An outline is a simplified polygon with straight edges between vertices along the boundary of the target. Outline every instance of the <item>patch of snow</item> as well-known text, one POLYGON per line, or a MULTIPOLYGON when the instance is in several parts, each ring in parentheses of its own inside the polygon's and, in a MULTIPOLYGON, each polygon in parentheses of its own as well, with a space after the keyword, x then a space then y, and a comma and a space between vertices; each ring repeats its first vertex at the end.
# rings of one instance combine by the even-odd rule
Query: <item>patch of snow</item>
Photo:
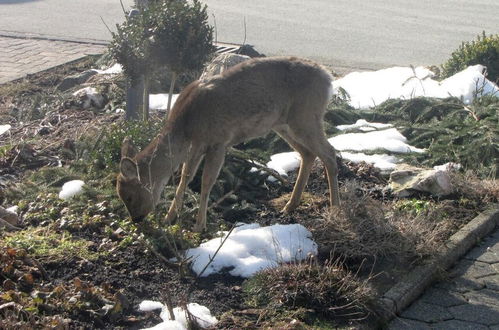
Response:
POLYGON ((20 208, 16 205, 8 208, 5 209, 8 211, 13 213, 17 215, 18 213, 18 209, 20 208))
MULTIPOLYGON (((161 93, 163 94, 150 94, 149 97, 149 109, 152 110, 165 110, 167 109, 168 101, 168 94, 166 93, 167 94, 161 93)), ((172 94, 171 109, 174 105, 179 95, 180 94, 172 94)))
POLYGON ((104 70, 94 69, 93 70, 97 72, 99 74, 118 74, 122 72, 123 70, 121 64, 117 63, 115 64, 109 68, 104 70))
POLYGON ((280 153, 272 155, 270 161, 266 165, 267 167, 272 169, 276 171, 280 175, 286 177, 288 172, 292 171, 296 169, 300 166, 301 160, 301 156, 296 152, 283 152, 285 153, 280 153))
POLYGON ((371 151, 381 149, 396 153, 405 153, 414 152, 421 153, 425 150, 411 146, 406 143, 407 139, 395 128, 391 128, 385 130, 362 133, 353 133, 341 134, 333 137, 328 140, 335 149, 341 151, 371 151))
POLYGON ((77 195, 82 193, 83 191, 84 181, 80 180, 73 180, 65 183, 64 184, 59 194, 59 198, 66 200, 68 200, 77 195))
POLYGON ((346 159, 354 163, 359 163, 363 161, 369 164, 371 164, 375 167, 379 169, 383 172, 389 172, 394 170, 398 161, 398 158, 392 155, 382 154, 367 155, 362 153, 341 152, 341 156, 346 159))
MULTIPOLYGON (((187 315, 186 311, 180 307, 173 308, 173 313, 176 319, 171 321, 169 312, 166 306, 159 302, 146 300, 140 303, 139 308, 140 311, 150 311, 158 309, 161 309, 160 317, 162 318, 163 322, 153 327, 146 329, 162 329, 169 330, 174 329, 185 330, 189 329, 187 315)), ((207 307, 194 303, 187 304, 187 309, 191 314, 199 327, 203 329, 214 326, 219 321, 214 317, 212 316, 210 311, 207 307)))
MULTIPOLYGON (((247 224, 234 229, 202 276, 206 276, 219 272, 224 269, 230 269, 229 273, 234 276, 238 276, 246 278, 251 276, 257 272, 264 269, 277 266, 282 263, 306 259, 309 254, 317 255, 317 244, 311 239, 312 235, 306 228, 299 224, 283 225, 275 225, 261 228, 259 224, 247 224)), ((227 234, 225 231, 223 237, 214 239, 201 244, 198 248, 186 250, 186 257, 192 258, 192 269, 196 274, 200 274, 216 251, 227 234)))
POLYGON ((475 96, 490 95, 495 95, 499 97, 499 87, 484 77, 485 66, 479 65, 474 65, 440 82, 432 79, 434 73, 423 67, 394 67, 371 72, 353 72, 340 79, 334 81, 333 85, 335 94, 339 94, 339 88, 345 89, 350 98, 350 105, 359 109, 368 109, 380 104, 388 99, 409 99, 422 96, 441 98, 452 96, 462 99, 465 104, 471 103, 475 96))
POLYGON ((11 129, 12 126, 8 124, 4 124, 6 125, 0 125, 0 135, 4 134, 6 132, 11 129))
POLYGON ((389 128, 393 126, 392 124, 376 123, 372 123, 367 121, 363 119, 359 119, 355 124, 349 125, 340 125, 336 126, 337 129, 342 130, 347 130, 358 129, 365 130, 370 131, 368 130, 384 129, 389 128))
POLYGON ((461 164, 456 163, 452 162, 448 162, 448 163, 441 165, 434 166, 433 168, 438 171, 452 171, 461 169, 461 164))

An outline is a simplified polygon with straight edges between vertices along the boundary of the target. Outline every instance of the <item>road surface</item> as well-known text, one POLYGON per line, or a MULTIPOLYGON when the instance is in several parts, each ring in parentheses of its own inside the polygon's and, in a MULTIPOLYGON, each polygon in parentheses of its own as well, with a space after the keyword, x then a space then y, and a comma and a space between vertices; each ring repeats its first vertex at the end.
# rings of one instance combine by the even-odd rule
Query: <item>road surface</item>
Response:
MULTIPOLYGON (((423 65, 442 64, 462 41, 473 39, 484 30, 489 34, 499 33, 499 1, 483 0, 419 0, 309 0, 305 1, 289 0, 205 0, 210 12, 210 22, 216 25, 217 41, 252 44, 259 51, 269 55, 280 55, 289 54, 311 58, 339 68, 350 69, 374 69, 396 65, 423 65)), ((0 30, 56 36, 66 38, 78 38, 110 40, 110 33, 102 22, 101 17, 111 29, 124 18, 119 0, 0 0, 0 30)), ((123 0, 125 7, 129 8, 133 0, 123 0)))

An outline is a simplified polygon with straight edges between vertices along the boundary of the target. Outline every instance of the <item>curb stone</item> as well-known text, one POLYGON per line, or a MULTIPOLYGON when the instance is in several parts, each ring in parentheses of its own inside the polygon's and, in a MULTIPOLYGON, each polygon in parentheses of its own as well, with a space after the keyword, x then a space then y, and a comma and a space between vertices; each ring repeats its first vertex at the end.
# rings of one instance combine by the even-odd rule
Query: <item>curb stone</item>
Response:
POLYGON ((428 264, 422 265, 417 267, 405 276, 382 296, 379 300, 383 313, 382 318, 387 322, 391 320, 398 314, 411 304, 414 300, 420 296, 427 287, 433 283, 440 271, 450 267, 472 247, 496 228, 499 224, 499 204, 493 204, 483 212, 477 216, 451 237, 439 250, 436 257, 428 264))

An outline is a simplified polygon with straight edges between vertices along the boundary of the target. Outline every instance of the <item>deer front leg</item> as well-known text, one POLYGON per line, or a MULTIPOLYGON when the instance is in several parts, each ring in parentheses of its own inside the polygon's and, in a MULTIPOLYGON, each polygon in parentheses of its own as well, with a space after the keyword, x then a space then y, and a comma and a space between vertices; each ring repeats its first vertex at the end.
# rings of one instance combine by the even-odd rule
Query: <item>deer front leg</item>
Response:
POLYGON ((209 197, 210 192, 218 176, 223 164, 225 156, 225 146, 217 146, 208 149, 205 156, 205 161, 203 170, 200 203, 196 223, 193 229, 196 232, 201 232, 206 229, 206 216, 209 197))
POLYGON ((309 152, 301 151, 300 154, 302 158, 298 176, 290 199, 285 206, 282 211, 285 215, 291 212, 300 204, 302 194, 308 180, 314 161, 316 157, 309 152))
POLYGON ((191 182, 195 175, 199 166, 202 157, 202 153, 199 152, 199 150, 192 150, 191 155, 185 163, 183 164, 180 182, 176 190, 175 196, 173 201, 165 218, 166 223, 169 224, 173 222, 180 211, 182 206, 186 187, 191 182))

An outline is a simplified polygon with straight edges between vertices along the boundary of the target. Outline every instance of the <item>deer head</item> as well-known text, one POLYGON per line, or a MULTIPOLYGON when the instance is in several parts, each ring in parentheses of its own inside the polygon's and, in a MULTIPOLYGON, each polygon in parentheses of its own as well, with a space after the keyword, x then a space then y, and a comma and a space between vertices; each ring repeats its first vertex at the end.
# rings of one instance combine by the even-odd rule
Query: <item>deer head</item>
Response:
POLYGON ((122 157, 120 164, 120 172, 117 179, 117 192, 119 196, 124 203, 133 221, 138 222, 142 221, 145 216, 154 209, 156 203, 152 192, 152 188, 148 182, 143 180, 148 178, 141 178, 139 167, 136 161, 133 159, 137 153, 136 149, 133 145, 129 138, 125 138, 121 149, 122 157))

